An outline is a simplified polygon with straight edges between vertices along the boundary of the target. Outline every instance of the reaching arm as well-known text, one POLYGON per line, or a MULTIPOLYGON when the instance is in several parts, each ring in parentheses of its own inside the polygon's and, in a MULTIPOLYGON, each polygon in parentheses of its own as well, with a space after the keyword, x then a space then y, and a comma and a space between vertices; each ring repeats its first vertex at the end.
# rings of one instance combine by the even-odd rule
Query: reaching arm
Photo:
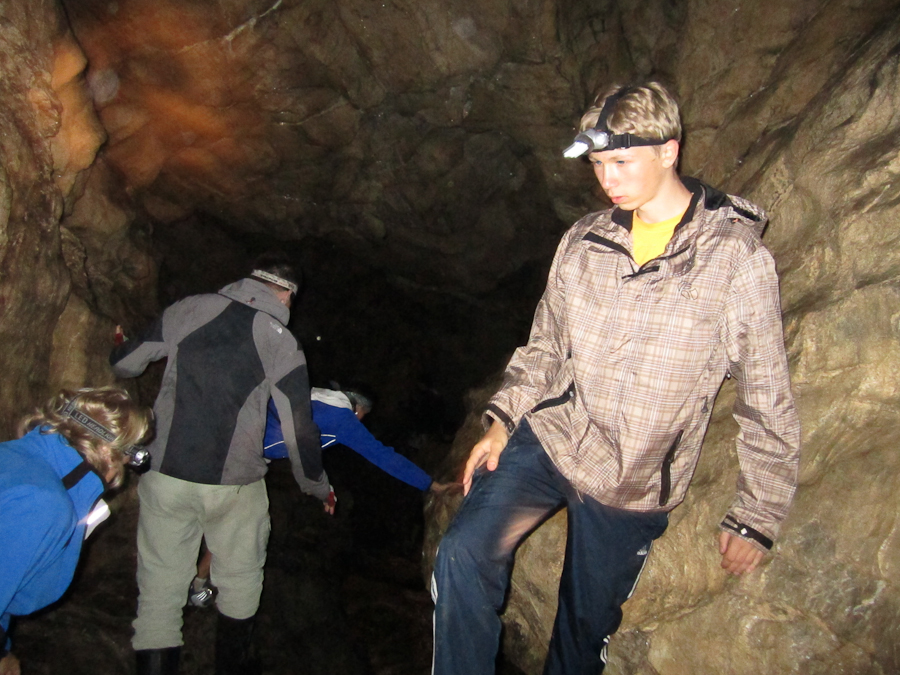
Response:
POLYGON ((114 372, 118 377, 125 378, 137 377, 143 372, 149 363, 163 358, 168 355, 168 349, 163 337, 163 314, 141 337, 126 341, 114 347, 109 359, 114 372))
POLYGON ((376 439, 350 409, 338 408, 317 401, 313 406, 313 417, 323 434, 334 435, 337 443, 347 446, 390 475, 422 491, 428 490, 432 483, 431 477, 424 471, 410 460, 376 439))
POLYGON ((0 558, 0 631, 3 635, 3 642, 0 647, 8 647, 8 639, 6 635, 12 614, 27 613, 38 610, 61 595, 68 582, 54 577, 49 581, 59 587, 59 594, 47 593, 39 598, 49 598, 42 602, 28 593, 29 584, 35 583, 47 562, 47 558, 63 548, 76 522, 70 499, 54 491, 46 491, 25 485, 4 488, 0 497, 0 551, 4 551, 0 558))

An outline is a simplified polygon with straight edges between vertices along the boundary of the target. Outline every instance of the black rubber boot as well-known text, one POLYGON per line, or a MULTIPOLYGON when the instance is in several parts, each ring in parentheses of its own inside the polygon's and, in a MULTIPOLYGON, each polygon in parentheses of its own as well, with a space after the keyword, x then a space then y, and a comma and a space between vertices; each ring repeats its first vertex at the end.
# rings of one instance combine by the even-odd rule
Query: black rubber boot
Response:
POLYGON ((135 652, 136 658, 136 671, 137 675, 177 675, 181 646, 161 649, 138 650, 135 652))
POLYGON ((256 616, 245 619, 235 619, 218 613, 216 640, 216 653, 215 658, 216 664, 215 675, 254 675, 259 673, 259 666, 251 654, 252 637, 256 616))

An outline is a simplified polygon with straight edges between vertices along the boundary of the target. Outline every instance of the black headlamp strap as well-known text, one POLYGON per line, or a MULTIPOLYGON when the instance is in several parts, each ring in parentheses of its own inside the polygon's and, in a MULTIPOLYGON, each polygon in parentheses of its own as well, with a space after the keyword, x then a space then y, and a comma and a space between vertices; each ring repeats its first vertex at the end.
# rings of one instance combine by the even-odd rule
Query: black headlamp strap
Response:
POLYGON ((93 471, 92 467, 84 460, 61 479, 66 490, 69 490, 79 483, 84 477, 84 476, 93 471))
POLYGON ((611 131, 608 126, 608 119, 619 100, 634 91, 633 87, 625 86, 606 98, 595 128, 608 134, 608 143, 604 149, 608 150, 619 149, 627 149, 632 147, 661 145, 668 141, 654 139, 649 139, 630 133, 617 134, 611 131))
POLYGON ((602 108, 597 122, 594 128, 612 134, 608 126, 608 118, 614 107, 620 99, 632 90, 628 87, 624 87, 607 97, 602 108))

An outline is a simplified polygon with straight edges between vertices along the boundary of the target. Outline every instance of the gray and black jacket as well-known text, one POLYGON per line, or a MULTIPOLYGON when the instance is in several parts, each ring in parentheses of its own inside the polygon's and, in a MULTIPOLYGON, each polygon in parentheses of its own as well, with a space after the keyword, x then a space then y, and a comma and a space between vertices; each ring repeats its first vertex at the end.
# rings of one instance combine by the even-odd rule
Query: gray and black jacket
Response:
POLYGON ((153 456, 151 469, 181 480, 212 485, 246 485, 262 479, 267 469, 262 453, 268 399, 272 397, 282 421, 284 435, 295 478, 303 491, 325 501, 329 493, 329 482, 322 466, 318 430, 311 418, 310 391, 305 355, 285 326, 290 312, 266 285, 253 279, 244 279, 220 289, 219 293, 191 296, 170 306, 145 336, 116 347, 109 360, 118 377, 138 377, 150 362, 169 357, 155 406, 157 435, 149 448, 153 456))

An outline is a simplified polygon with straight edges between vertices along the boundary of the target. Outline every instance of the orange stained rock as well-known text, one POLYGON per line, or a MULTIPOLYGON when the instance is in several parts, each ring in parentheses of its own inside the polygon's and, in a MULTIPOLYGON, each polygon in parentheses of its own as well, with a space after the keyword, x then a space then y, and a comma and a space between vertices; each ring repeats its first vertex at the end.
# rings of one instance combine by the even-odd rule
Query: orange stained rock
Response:
POLYGON ((83 76, 87 63, 85 56, 70 32, 66 32, 54 45, 54 59, 51 77, 51 86, 59 102, 59 131, 50 141, 55 180, 64 197, 69 194, 80 172, 88 168, 92 164, 101 145, 105 139, 105 133, 97 117, 83 76))

